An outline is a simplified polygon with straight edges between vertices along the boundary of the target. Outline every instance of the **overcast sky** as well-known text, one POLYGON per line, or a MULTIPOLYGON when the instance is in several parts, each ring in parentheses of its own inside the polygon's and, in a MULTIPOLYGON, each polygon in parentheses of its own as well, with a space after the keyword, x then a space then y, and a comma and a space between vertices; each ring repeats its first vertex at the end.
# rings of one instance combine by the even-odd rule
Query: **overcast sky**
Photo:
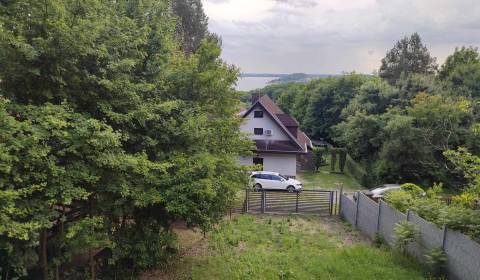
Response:
POLYGON ((295 72, 336 74, 345 71, 354 71, 364 73, 370 73, 379 67, 381 59, 397 40, 416 31, 422 36, 427 46, 440 63, 454 50, 455 46, 469 45, 480 46, 480 0, 202 0, 205 11, 209 18, 209 28, 223 38, 223 59, 241 68, 242 72, 290 73, 295 72))

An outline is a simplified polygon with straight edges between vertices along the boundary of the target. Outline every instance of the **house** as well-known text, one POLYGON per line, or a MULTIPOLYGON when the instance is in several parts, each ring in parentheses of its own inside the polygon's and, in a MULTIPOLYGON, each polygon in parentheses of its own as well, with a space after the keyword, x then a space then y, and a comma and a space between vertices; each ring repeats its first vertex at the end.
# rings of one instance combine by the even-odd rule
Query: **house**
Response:
POLYGON ((306 134, 300 130, 298 122, 291 116, 280 109, 269 96, 265 95, 259 97, 252 97, 252 106, 247 110, 240 114, 244 121, 241 126, 241 131, 250 135, 249 138, 255 142, 254 156, 240 157, 240 163, 244 165, 250 165, 257 164, 263 166, 263 170, 277 172, 290 177, 296 177, 297 170, 307 169, 310 170, 314 169, 312 146, 311 141, 306 134))

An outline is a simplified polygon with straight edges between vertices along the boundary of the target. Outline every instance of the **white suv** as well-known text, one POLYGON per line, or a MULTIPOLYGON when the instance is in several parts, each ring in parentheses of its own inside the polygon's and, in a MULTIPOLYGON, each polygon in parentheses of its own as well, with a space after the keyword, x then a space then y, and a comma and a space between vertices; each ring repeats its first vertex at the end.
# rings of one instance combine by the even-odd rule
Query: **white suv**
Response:
POLYGON ((300 191, 302 189, 302 185, 300 181, 283 176, 276 172, 261 171, 257 172, 252 172, 251 178, 253 179, 254 183, 254 188, 256 191, 265 190, 286 190, 290 192, 300 191))

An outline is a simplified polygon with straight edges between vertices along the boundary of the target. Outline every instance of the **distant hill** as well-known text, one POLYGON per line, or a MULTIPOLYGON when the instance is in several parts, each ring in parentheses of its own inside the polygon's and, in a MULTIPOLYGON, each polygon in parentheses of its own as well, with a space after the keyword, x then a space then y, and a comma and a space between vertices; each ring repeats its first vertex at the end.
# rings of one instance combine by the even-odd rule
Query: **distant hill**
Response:
POLYGON ((324 78, 334 76, 338 76, 335 74, 315 74, 295 73, 289 74, 279 73, 275 74, 271 73, 243 73, 242 72, 241 77, 254 77, 265 78, 267 77, 276 78, 269 82, 271 84, 283 83, 294 82, 305 82, 312 79, 319 78, 324 78))

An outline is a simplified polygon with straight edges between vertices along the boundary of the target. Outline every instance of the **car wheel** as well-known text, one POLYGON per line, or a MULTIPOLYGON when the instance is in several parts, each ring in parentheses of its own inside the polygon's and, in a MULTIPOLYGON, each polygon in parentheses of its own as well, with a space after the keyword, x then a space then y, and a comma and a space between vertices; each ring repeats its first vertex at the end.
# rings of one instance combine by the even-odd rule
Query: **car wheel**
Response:
POLYGON ((255 183, 254 190, 257 191, 261 191, 262 189, 262 185, 258 183, 256 185, 255 183))
POLYGON ((295 191, 295 187, 293 186, 289 186, 288 185, 287 190, 289 193, 293 193, 295 191))

